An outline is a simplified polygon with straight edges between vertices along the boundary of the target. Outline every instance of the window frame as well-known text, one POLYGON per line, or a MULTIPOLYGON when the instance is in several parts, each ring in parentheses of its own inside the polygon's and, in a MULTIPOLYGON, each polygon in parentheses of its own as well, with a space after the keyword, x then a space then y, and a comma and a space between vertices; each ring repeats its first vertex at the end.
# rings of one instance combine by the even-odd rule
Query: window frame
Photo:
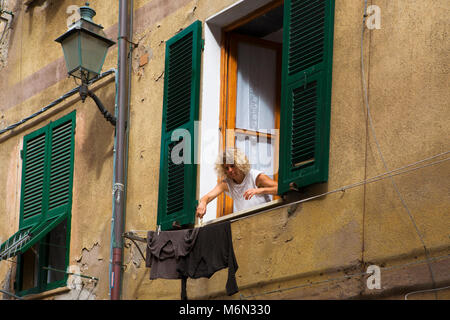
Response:
MULTIPOLYGON (((50 248, 47 241, 51 233, 55 231, 62 223, 66 223, 65 230, 65 252, 64 261, 65 269, 67 269, 69 262, 71 226, 71 219, 73 184, 74 159, 76 118, 76 109, 68 114, 25 136, 24 139, 24 147, 21 153, 23 163, 22 168, 21 201, 19 221, 19 232, 31 228, 31 232, 39 239, 31 247, 17 256, 17 267, 15 289, 18 296, 40 293, 64 286, 67 282, 68 274, 65 272, 62 279, 47 283, 48 272, 60 272, 43 269, 44 266, 48 267, 48 259, 50 248), (27 151, 28 141, 45 133, 44 160, 43 191, 41 197, 41 212, 28 221, 24 220, 24 204, 25 192, 27 185, 25 174, 30 161, 27 157, 27 151), (69 135, 70 143, 60 149, 65 149, 65 153, 55 155, 55 159, 68 158, 66 161, 70 161, 69 167, 66 169, 68 188, 65 192, 67 199, 65 203, 50 209, 50 191, 52 182, 51 177, 52 162, 53 130, 65 126, 70 123, 69 135), (38 255, 37 264, 33 264, 33 269, 37 277, 37 285, 31 288, 23 289, 24 275, 24 256, 29 253, 38 255), (37 247, 39 252, 33 252, 36 250, 32 247, 37 247)), ((67 132, 65 135, 60 137, 67 138, 67 132)), ((56 185, 60 183, 58 179, 56 185)))
MULTIPOLYGON (((277 54, 276 70, 276 82, 275 129, 280 130, 281 88, 282 48, 283 44, 235 33, 233 31, 239 27, 282 5, 285 0, 278 0, 266 5, 222 30, 221 59, 221 92, 219 122, 219 128, 224 146, 218 151, 222 153, 224 148, 235 146, 235 132, 251 135, 261 136, 265 135, 269 139, 275 139, 275 155, 274 168, 278 167, 278 161, 279 141, 278 136, 242 129, 236 128, 237 88, 237 74, 238 70, 237 59, 237 47, 240 42, 252 43, 258 46, 264 47, 276 50, 277 54)), ((233 199, 224 193, 217 197, 217 208, 216 219, 233 213, 233 199)), ((278 171, 274 175, 274 180, 278 182, 278 171)), ((278 196, 274 196, 274 200, 281 198, 278 196)), ((218 178, 218 182, 222 179, 218 178)))
MULTIPOLYGON (((226 70, 226 60, 223 55, 226 28, 233 28, 246 23, 246 19, 251 19, 256 14, 271 5, 275 6, 280 3, 284 4, 283 31, 283 47, 287 45, 286 38, 289 26, 284 18, 292 13, 286 9, 303 2, 292 0, 277 1, 265 0, 258 1, 244 0, 235 3, 205 19, 205 50, 203 59, 209 70, 203 67, 202 76, 202 85, 203 89, 201 93, 202 106, 200 111, 202 122, 201 126, 202 134, 199 147, 199 157, 203 160, 199 170, 199 194, 203 195, 210 191, 219 180, 210 178, 215 175, 213 155, 223 149, 223 128, 219 127, 220 107, 223 103, 224 79, 224 70, 226 70), (213 109, 209 106, 219 106, 213 109), (207 136, 203 132, 208 132, 207 136)), ((286 177, 282 190, 280 187, 281 171, 285 165, 286 159, 281 159, 283 141, 288 139, 285 132, 283 138, 283 122, 280 128, 279 160, 278 193, 282 198, 268 203, 264 206, 253 208, 217 218, 218 199, 215 199, 208 204, 208 209, 203 219, 204 223, 219 221, 239 216, 248 216, 252 214, 262 212, 299 198, 289 196, 298 189, 292 188, 289 179, 296 179, 292 176, 286 177)), ((328 120, 327 131, 330 127, 331 93, 331 75, 333 67, 332 63, 334 24, 334 0, 327 0, 325 15, 325 31, 328 37, 323 46, 326 51, 326 62, 328 66, 326 73, 329 80, 324 86, 326 93, 326 97, 324 97, 326 113, 323 119, 328 120)), ((324 166, 321 166, 323 181, 310 182, 313 186, 319 183, 326 182, 328 178, 329 156, 330 149, 329 145, 330 137, 329 131, 327 137, 322 141, 323 161, 324 166)), ((282 106, 280 116, 282 122, 285 115, 282 106)), ((285 80, 282 73, 282 90, 286 85, 285 80)), ((281 107, 285 98, 282 91, 281 107)), ((302 187, 308 188, 309 184, 302 187)))

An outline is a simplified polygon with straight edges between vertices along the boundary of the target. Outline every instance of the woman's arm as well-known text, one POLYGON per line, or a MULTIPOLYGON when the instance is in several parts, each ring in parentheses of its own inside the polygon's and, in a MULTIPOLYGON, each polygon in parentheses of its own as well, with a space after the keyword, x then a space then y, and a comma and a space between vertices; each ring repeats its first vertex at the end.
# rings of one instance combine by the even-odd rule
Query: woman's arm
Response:
POLYGON ((227 182, 221 181, 210 191, 200 199, 199 204, 197 207, 196 214, 197 218, 201 218, 205 215, 206 211, 207 204, 213 200, 224 191, 228 191, 228 187, 226 183, 227 182))
POLYGON ((277 182, 276 182, 266 175, 262 173, 257 177, 255 182, 258 188, 245 191, 243 197, 247 200, 251 199, 255 194, 268 194, 275 195, 277 194, 278 186, 277 182))

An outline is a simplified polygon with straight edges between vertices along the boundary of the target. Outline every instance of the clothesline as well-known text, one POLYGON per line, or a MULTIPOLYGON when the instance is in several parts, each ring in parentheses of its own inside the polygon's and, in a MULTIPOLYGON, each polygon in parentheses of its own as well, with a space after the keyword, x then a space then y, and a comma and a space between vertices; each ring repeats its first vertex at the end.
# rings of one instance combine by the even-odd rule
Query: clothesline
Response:
MULTIPOLYGON (((374 177, 352 184, 342 187, 317 195, 313 196, 300 200, 292 202, 287 203, 276 207, 278 209, 288 206, 290 206, 313 200, 327 195, 339 192, 344 192, 344 191, 358 186, 365 185, 370 183, 375 182, 389 178, 406 173, 441 163, 450 160, 450 158, 445 158, 447 159, 440 160, 424 165, 420 167, 414 168, 400 172, 394 173, 395 172, 417 164, 418 163, 411 164, 404 167, 392 170, 374 177)), ((245 217, 239 216, 233 219, 229 219, 232 221, 236 221, 245 217)), ((272 208, 254 213, 257 214, 265 212, 274 209, 272 208)), ((449 153, 450 151, 443 153, 449 153)))
MULTIPOLYGON (((449 150, 418 161, 373 177, 368 179, 364 180, 348 185, 317 195, 296 201, 283 204, 275 207, 277 209, 309 201, 331 194, 344 191, 355 187, 367 184, 410 172, 423 168, 435 165, 450 160, 450 158, 441 159, 424 165, 406 170, 403 170, 436 158, 450 153, 450 150, 449 150)), ((145 233, 149 230, 131 230, 123 234, 124 237, 135 241, 146 242, 146 238, 137 236, 136 233, 145 232, 145 233)), ((271 208, 252 213, 244 216, 229 217, 228 220, 226 216, 221 219, 220 222, 225 220, 236 221, 244 218, 250 215, 255 215, 275 209, 272 206, 271 208)), ((214 220, 206 224, 211 224, 219 221, 219 220, 214 220)))

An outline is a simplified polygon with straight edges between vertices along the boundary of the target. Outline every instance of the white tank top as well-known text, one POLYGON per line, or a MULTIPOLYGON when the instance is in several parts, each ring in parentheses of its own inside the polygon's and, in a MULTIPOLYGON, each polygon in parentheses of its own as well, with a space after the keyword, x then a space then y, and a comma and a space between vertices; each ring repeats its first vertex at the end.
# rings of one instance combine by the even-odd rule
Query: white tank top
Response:
POLYGON ((271 201, 270 196, 266 194, 260 195, 255 195, 249 200, 244 199, 243 195, 248 189, 252 189, 257 188, 256 183, 256 179, 262 171, 251 169, 249 173, 245 177, 243 181, 239 184, 235 183, 232 179, 225 178, 225 183, 226 181, 229 191, 225 193, 232 197, 233 201, 234 211, 240 211, 246 209, 271 201))

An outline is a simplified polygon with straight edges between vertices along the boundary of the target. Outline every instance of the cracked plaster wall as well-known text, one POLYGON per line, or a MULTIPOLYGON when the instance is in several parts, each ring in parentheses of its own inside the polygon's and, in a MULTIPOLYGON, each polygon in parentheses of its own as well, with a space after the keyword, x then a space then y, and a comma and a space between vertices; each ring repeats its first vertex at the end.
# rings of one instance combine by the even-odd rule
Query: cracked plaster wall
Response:
MULTIPOLYGON (((232 223, 233 241, 240 268, 237 273, 238 283, 244 296, 307 284, 361 271, 369 261, 387 266, 424 257, 421 245, 389 183, 385 182, 307 202, 290 213, 286 207, 232 223)), ((419 1, 411 1, 410 6, 401 8, 392 1, 372 1, 382 8, 382 29, 368 32, 364 49, 370 83, 370 100, 385 155, 392 168, 418 160, 424 156, 448 149, 442 137, 448 136, 448 89, 448 58, 442 54, 442 48, 448 47, 448 24, 438 12, 448 10, 448 1, 434 1, 428 7, 419 1), (429 91, 422 90, 422 83, 427 83, 429 91)), ((69 292, 57 295, 54 299, 108 299, 110 244, 113 129, 98 115, 93 103, 72 101, 51 115, 34 122, 8 139, 0 139, 0 163, 8 165, 0 167, 0 237, 6 238, 17 226, 17 192, 20 188, 19 150, 23 136, 77 108, 76 159, 75 165, 70 260, 71 270, 100 278, 96 284, 74 277, 69 278, 69 292)), ((197 19, 203 20, 236 2, 232 0, 206 1, 172 0, 136 1, 133 41, 137 44, 132 57, 132 84, 126 230, 154 230, 156 222, 161 126, 163 93, 165 41, 197 19)), ((330 164, 330 179, 326 186, 309 188, 305 196, 321 193, 384 172, 372 138, 367 136, 367 124, 363 106, 360 78, 360 35, 362 4, 355 6, 344 1, 336 1, 330 164)), ((50 41, 65 30, 66 8, 75 1, 38 1, 39 5, 17 16, 17 26, 9 38, 8 64, 0 75, 0 86, 19 93, 15 100, 2 96, 0 128, 21 119, 73 87, 73 80, 65 78, 60 48, 50 41), (28 50, 19 46, 20 41, 34 43, 28 50), (45 40, 38 26, 45 26, 45 40), (37 86, 43 83, 49 84, 44 89, 37 86), (55 81, 54 74, 63 75, 55 81)), ((428 244, 435 248, 434 255, 449 251, 447 186, 441 172, 449 172, 444 165, 442 171, 431 168, 421 174, 398 179, 428 244)), ((149 280, 149 272, 134 244, 125 240, 123 295, 124 299, 178 299, 180 283, 172 280, 149 280)), ((346 298, 359 296, 365 291, 363 279, 353 279, 313 289, 288 291, 260 297, 293 298, 346 298)), ((188 281, 188 296, 195 298, 229 298, 224 295, 226 269, 210 278, 188 281)), ((96 21, 100 21, 113 39, 117 28, 117 2, 110 7, 103 2, 95 2, 96 21)), ((97 92, 112 112, 114 103, 114 84, 108 84, 97 92)), ((0 267, 0 285, 6 288, 12 267, 3 263, 0 267)), ((104 70, 116 66, 117 47, 113 47, 108 54, 104 70)), ((388 278, 393 286, 414 285, 414 275, 396 283, 393 276, 388 278)), ((427 269, 414 270, 424 285, 430 280, 427 269)), ((445 281, 445 270, 437 268, 436 275, 445 281)), ((145 244, 137 243, 145 254, 145 244)))

